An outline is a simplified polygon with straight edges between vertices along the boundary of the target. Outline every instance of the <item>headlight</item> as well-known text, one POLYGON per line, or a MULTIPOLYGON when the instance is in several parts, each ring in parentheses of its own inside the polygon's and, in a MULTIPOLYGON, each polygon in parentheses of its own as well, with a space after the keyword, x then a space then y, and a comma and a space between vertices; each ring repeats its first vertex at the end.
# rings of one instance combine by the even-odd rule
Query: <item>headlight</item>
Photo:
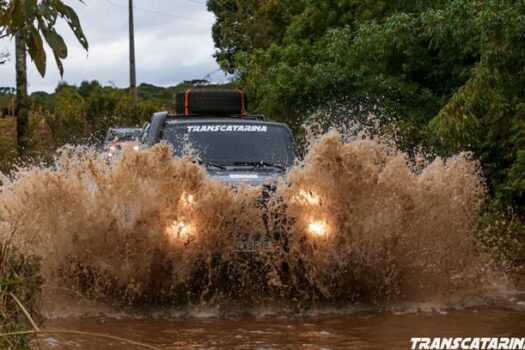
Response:
POLYGON ((110 146, 109 148, 110 152, 115 152, 116 151, 116 147, 114 146, 110 146))
POLYGON ((133 145, 133 150, 137 151, 141 148, 137 145, 135 145, 134 147, 133 145))
POLYGON ((319 193, 309 189, 299 188, 296 194, 291 198, 294 205, 294 211, 297 210, 298 217, 301 226, 310 237, 317 238, 325 237, 331 234, 332 228, 332 222, 329 209, 319 193))
POLYGON ((307 229, 309 233, 314 236, 321 237, 327 235, 329 232, 329 226, 327 222, 320 220, 313 220, 308 223, 307 229))
POLYGON ((166 231, 171 237, 180 239, 184 239, 190 236, 194 231, 194 225, 190 223, 180 220, 175 220, 167 227, 166 231))
POLYGON ((195 220, 187 220, 186 217, 192 217, 192 213, 195 202, 195 196, 191 193, 187 192, 183 192, 180 197, 178 203, 179 209, 183 213, 185 217, 178 220, 172 221, 166 228, 166 233, 171 237, 180 240, 187 240, 191 238, 196 232, 195 220))

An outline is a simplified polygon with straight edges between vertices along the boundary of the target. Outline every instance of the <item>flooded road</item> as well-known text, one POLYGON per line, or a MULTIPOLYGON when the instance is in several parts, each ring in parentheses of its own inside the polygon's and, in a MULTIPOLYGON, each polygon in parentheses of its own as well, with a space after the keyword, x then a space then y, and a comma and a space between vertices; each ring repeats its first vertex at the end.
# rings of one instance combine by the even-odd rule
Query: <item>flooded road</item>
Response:
MULTIPOLYGON (((488 337, 525 337, 525 310, 481 309, 472 309, 424 312, 397 313, 373 312, 369 311, 341 314, 320 314, 307 316, 285 317, 275 316, 227 318, 207 316, 169 319, 157 318, 125 318, 118 319, 102 317, 75 319, 57 319, 46 323, 46 329, 77 330, 108 334, 144 343, 160 349, 410 349, 410 337, 467 337, 471 336, 488 337)), ((122 342, 85 336, 72 336, 54 335, 41 338, 41 345, 47 349, 140 349, 141 347, 122 342)))
POLYGON ((426 307, 403 307, 399 313, 389 306, 384 313, 369 309, 324 310, 300 316, 281 310, 313 310, 320 305, 413 305, 420 301, 433 301, 442 305, 503 305, 521 292, 482 249, 485 231, 480 231, 485 191, 478 163, 467 154, 412 163, 409 156, 375 139, 350 139, 332 130, 313 143, 303 161, 268 188, 260 186, 231 187, 212 178, 188 157, 173 158, 173 150, 165 144, 141 151, 128 150, 108 163, 97 151, 64 148, 51 168, 34 167, 19 171, 0 186, 0 237, 12 237, 24 253, 41 257, 45 311, 50 320, 44 326, 49 331, 64 331, 40 337, 40 346, 46 349, 138 349, 142 347, 115 339, 121 337, 159 349, 410 349, 410 337, 525 336, 525 309, 484 308, 441 311, 426 307), (164 305, 179 309, 219 307, 220 311, 177 313, 144 313, 146 317, 133 317, 125 311, 105 313, 105 305, 118 310, 142 310, 146 307, 164 305), (263 242, 272 248, 239 252, 239 242, 263 242), (82 334, 64 334, 68 330, 110 335, 113 340, 82 334), (93 312, 90 305, 90 301, 103 303, 103 312, 93 312), (249 313, 232 312, 233 308, 257 310, 249 313), (267 305, 280 305, 274 310, 260 310, 267 305))

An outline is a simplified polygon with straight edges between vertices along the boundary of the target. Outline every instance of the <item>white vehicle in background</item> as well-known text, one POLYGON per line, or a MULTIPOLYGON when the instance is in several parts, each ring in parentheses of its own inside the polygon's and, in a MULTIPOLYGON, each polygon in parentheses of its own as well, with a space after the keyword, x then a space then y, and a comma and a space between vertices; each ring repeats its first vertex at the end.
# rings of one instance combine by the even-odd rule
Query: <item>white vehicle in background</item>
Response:
POLYGON ((111 157, 116 153, 122 150, 122 147, 127 146, 133 147, 136 150, 138 150, 140 146, 140 140, 142 133, 142 129, 140 128, 118 127, 120 128, 109 128, 105 139, 103 151, 108 154, 109 157, 111 157))

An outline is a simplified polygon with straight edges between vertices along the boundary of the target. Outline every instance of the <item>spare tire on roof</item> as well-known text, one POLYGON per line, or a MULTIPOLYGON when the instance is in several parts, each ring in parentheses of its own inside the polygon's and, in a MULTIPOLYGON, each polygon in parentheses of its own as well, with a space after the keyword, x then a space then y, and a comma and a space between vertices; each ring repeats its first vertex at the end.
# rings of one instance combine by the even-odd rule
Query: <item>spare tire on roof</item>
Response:
POLYGON ((246 98, 242 91, 234 89, 190 89, 176 94, 176 110, 177 114, 192 115, 190 114, 205 115, 223 115, 246 114, 246 98))

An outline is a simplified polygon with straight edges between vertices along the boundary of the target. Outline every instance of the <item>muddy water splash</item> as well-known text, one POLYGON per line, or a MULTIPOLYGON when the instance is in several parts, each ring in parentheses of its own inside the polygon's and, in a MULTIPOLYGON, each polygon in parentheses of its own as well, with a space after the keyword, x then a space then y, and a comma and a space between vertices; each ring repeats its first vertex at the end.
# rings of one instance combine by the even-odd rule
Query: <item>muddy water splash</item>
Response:
POLYGON ((477 163, 463 153, 446 160, 438 158, 429 164, 411 164, 404 155, 378 140, 345 138, 333 130, 313 142, 304 161, 292 169, 284 180, 278 181, 275 191, 265 191, 261 188, 241 187, 235 189, 211 180, 203 169, 186 158, 172 158, 168 145, 158 145, 148 150, 135 151, 130 148, 109 163, 104 156, 87 149, 65 148, 60 152, 53 167, 21 169, 9 179, 3 177, 0 198, 0 215, 2 234, 14 231, 23 248, 42 255, 47 292, 54 298, 64 289, 91 299, 131 305, 262 305, 266 303, 279 303, 298 308, 321 304, 342 304, 352 302, 383 304, 394 302, 429 300, 445 303, 462 303, 466 300, 483 300, 494 292, 489 281, 495 281, 486 260, 479 252, 474 237, 484 192, 477 163), (268 250, 255 253, 236 253, 238 239, 248 236, 269 242, 268 250))

